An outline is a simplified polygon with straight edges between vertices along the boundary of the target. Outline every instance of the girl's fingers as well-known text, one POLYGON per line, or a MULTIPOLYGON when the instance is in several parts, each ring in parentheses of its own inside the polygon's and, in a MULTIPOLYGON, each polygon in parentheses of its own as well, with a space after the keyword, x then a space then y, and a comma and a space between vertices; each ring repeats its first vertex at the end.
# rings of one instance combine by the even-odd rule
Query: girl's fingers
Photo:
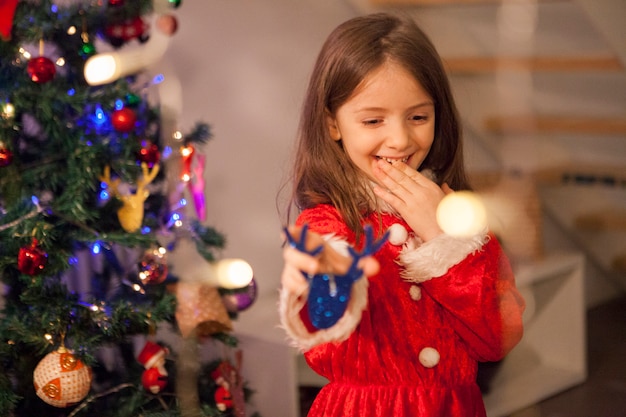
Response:
POLYGON ((379 181, 380 187, 374 188, 376 194, 385 201, 397 210, 401 212, 406 208, 415 204, 415 199, 420 198, 422 186, 419 183, 421 174, 413 170, 405 164, 397 162, 390 164, 384 161, 378 163, 380 171, 375 173, 379 181))
POLYGON ((374 275, 378 273, 380 269, 380 265, 378 261, 372 256, 367 257, 363 258, 359 261, 358 265, 363 271, 364 275, 368 277, 374 275))
POLYGON ((394 162, 390 164, 381 160, 374 172, 378 180, 378 185, 373 188, 376 195, 396 210, 418 236, 426 241, 442 233, 436 220, 436 210, 442 198, 448 193, 453 192, 448 185, 442 185, 441 187, 427 177, 401 162, 394 162))
MULTIPOLYGON (((309 240, 314 244, 315 248, 321 244, 324 248, 318 255, 314 256, 299 250, 287 244, 283 249, 284 268, 281 277, 281 282, 284 289, 292 294, 301 295, 308 289, 308 283, 303 274, 312 275, 323 273, 329 273, 339 275, 345 274, 349 269, 353 259, 338 252, 330 245, 318 234, 312 232, 308 232, 306 245, 308 248, 309 240)), ((372 256, 368 256, 359 260, 358 267, 362 269, 365 276, 372 276, 379 272, 379 262, 372 256)), ((299 239, 301 228, 295 227, 289 227, 289 232, 295 239, 299 239)))
POLYGON ((282 274, 281 278, 281 282, 283 289, 289 292, 298 296, 302 294, 306 291, 308 287, 308 283, 302 274, 301 271, 289 265, 285 265, 282 274))
POLYGON ((319 268, 319 260, 316 258, 308 254, 291 247, 286 247, 283 252, 283 257, 286 265, 289 265, 296 269, 309 274, 314 274, 318 272, 319 268))
POLYGON ((373 188, 374 193, 383 200, 391 206, 397 209, 404 203, 402 199, 395 195, 392 190, 375 185, 373 188))
POLYGON ((401 170, 397 163, 391 164, 385 161, 379 161, 378 164, 381 174, 378 178, 392 193, 397 194, 403 190, 411 187, 416 182, 409 175, 401 170))
POLYGON ((343 255, 334 250, 330 245, 323 243, 324 248, 318 255, 313 256, 290 246, 283 248, 283 257, 286 264, 307 274, 312 275, 322 273, 342 274, 347 272, 350 266, 350 258, 343 255))

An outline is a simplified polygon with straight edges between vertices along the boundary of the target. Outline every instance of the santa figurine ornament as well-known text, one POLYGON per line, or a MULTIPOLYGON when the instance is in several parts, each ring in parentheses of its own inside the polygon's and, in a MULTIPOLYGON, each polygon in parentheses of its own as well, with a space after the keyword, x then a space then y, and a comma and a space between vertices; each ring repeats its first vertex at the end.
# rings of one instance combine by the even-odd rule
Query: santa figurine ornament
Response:
POLYGON ((242 353, 240 350, 236 352, 236 368, 228 361, 222 361, 212 373, 213 379, 218 386, 214 394, 214 398, 218 409, 223 412, 227 410, 232 411, 233 417, 245 417, 245 400, 243 379, 241 375, 242 353))
POLYGON ((212 378, 218 386, 214 394, 214 400, 218 409, 223 412, 232 409, 234 405, 229 381, 231 380, 235 371, 233 367, 227 362, 225 361, 220 363, 216 369, 212 373, 212 378))
POLYGON ((144 366, 145 370, 142 375, 142 384, 146 390, 154 394, 158 394, 166 387, 168 374, 165 368, 165 358, 169 351, 168 349, 152 341, 147 341, 144 347, 138 356, 137 360, 144 366))

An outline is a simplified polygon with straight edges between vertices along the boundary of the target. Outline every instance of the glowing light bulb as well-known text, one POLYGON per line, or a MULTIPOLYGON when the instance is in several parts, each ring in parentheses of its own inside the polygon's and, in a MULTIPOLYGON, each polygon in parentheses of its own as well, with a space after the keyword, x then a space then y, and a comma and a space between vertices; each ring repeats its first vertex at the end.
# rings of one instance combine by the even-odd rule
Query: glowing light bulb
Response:
POLYGON ((100 243, 97 242, 93 244, 92 249, 92 253, 95 254, 99 254, 101 251, 101 247, 100 243))
POLYGON ((32 55, 28 51, 23 48, 20 47, 18 51, 19 51, 22 56, 26 59, 30 59, 32 55))
POLYGON ((187 157, 193 154, 193 148, 189 147, 185 147, 181 148, 181 154, 183 157, 187 157))
POLYGON ((2 108, 0 116, 5 119, 9 119, 14 117, 15 115, 15 107, 10 103, 6 103, 2 108))
POLYGON ((84 75, 87 82, 92 85, 96 85, 105 84, 114 80, 117 79, 118 66, 116 58, 113 54, 100 54, 90 57, 87 61, 84 68, 84 75))
POLYGON ((253 278, 253 272, 252 268, 245 260, 234 258, 232 259, 225 259, 218 261, 215 265, 215 275, 217 279, 217 285, 222 288, 231 289, 243 288, 250 284, 253 278))
POLYGON ((142 46, 108 53, 103 53, 92 56, 85 62, 84 71, 85 80, 91 85, 103 85, 114 81, 122 77, 134 74, 142 71, 154 64, 162 58, 170 42, 170 36, 159 31, 155 31, 150 35, 150 39, 142 46))
POLYGON ((474 193, 467 191, 460 191, 446 195, 439 204, 436 214, 438 224, 445 233, 452 236, 463 237, 469 237, 480 233, 487 228, 487 215, 485 207, 480 198, 474 193))

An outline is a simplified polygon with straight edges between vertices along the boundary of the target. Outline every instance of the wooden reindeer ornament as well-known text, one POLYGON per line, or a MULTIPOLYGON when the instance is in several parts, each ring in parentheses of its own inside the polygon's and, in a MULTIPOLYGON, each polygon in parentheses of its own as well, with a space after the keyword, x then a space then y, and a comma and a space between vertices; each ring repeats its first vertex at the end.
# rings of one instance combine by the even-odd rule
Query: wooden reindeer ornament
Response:
POLYGON ((142 225, 144 213, 144 202, 150 194, 146 188, 155 178, 159 171, 159 165, 155 164, 150 170, 144 161, 141 165, 143 175, 137 182, 137 188, 135 194, 121 195, 118 189, 121 180, 118 178, 112 181, 110 173, 110 166, 107 165, 104 170, 104 175, 100 177, 101 181, 107 184, 110 193, 122 201, 123 205, 117 212, 119 222, 124 230, 130 233, 137 231, 142 225))

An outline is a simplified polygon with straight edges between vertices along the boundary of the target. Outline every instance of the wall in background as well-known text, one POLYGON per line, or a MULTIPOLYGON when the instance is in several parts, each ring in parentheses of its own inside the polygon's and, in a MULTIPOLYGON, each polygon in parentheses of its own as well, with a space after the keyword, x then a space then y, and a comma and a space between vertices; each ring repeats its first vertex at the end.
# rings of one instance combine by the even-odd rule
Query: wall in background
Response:
POLYGON ((284 331, 278 328, 277 293, 282 266, 281 237, 281 224, 276 205, 276 195, 286 175, 287 163, 296 131, 301 101, 315 57, 325 37, 339 23, 354 15, 353 9, 339 0, 184 0, 176 12, 179 28, 162 63, 154 68, 167 68, 167 73, 176 75, 181 83, 183 97, 180 130, 190 129, 198 119, 212 124, 214 137, 204 149, 207 156, 205 176, 206 181, 207 223, 219 229, 228 238, 224 257, 240 257, 246 259, 254 269, 260 292, 258 301, 234 323, 244 351, 244 374, 255 391, 254 402, 264 417, 297 416, 294 350, 287 345, 284 331))

